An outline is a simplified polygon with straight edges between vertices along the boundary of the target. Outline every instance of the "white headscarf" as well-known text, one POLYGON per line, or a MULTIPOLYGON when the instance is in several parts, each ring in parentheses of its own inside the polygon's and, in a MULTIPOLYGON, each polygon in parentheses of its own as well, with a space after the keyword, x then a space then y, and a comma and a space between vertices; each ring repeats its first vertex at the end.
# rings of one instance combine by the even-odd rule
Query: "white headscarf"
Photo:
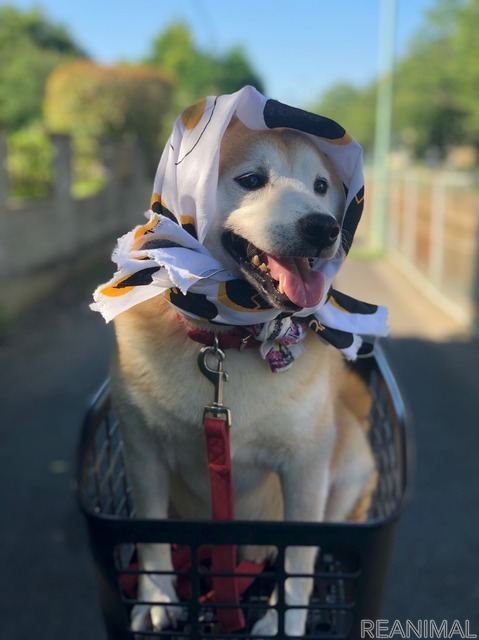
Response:
POLYGON ((253 88, 248 86, 233 94, 205 98, 182 113, 178 118, 160 161, 154 183, 154 190, 147 222, 121 237, 112 256, 119 268, 113 279, 95 291, 93 309, 101 312, 107 322, 132 306, 157 295, 163 295, 185 318, 210 320, 213 324, 243 326, 262 325, 260 333, 268 341, 268 325, 278 327, 279 310, 270 306, 245 279, 236 279, 208 251, 202 243, 215 216, 220 143, 233 114, 248 128, 259 130, 285 127, 302 131, 330 158, 346 188, 347 194, 342 236, 343 243, 336 257, 330 260, 317 260, 312 269, 322 272, 325 279, 325 294, 315 307, 302 309, 281 320, 284 329, 292 323, 307 325, 321 337, 339 348, 349 360, 355 358, 365 336, 371 337, 388 335, 386 308, 360 302, 333 290, 331 285, 349 250, 362 212, 364 193, 361 146, 333 121, 266 98, 253 88))

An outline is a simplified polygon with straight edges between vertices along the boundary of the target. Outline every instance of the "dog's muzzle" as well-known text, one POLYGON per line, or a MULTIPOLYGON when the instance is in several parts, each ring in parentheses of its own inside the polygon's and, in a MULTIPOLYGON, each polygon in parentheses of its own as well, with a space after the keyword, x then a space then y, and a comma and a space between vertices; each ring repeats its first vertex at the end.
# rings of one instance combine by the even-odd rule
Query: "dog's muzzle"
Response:
MULTIPOLYGON (((324 293, 325 280, 321 273, 313 271, 312 267, 319 251, 308 242, 303 243, 311 247, 310 252, 299 255, 274 255, 263 250, 237 234, 227 230, 222 236, 222 240, 225 247, 237 262, 247 280, 255 286, 264 299, 274 307, 287 311, 295 311, 302 308, 315 307, 320 301, 324 293)), ((312 232, 313 224, 306 224, 308 234, 312 232)))

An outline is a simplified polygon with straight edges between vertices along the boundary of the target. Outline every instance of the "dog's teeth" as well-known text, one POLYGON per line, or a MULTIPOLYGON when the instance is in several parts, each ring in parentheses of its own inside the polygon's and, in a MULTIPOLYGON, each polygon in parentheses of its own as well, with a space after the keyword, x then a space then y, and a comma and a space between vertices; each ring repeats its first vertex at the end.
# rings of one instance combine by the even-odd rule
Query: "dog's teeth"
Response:
POLYGON ((279 282, 277 288, 280 294, 285 294, 283 282, 284 280, 284 274, 280 274, 279 282))
POLYGON ((266 264, 264 263, 263 263, 259 265, 259 270, 263 272, 264 273, 268 271, 269 270, 266 264))
POLYGON ((254 255, 251 260, 251 261, 253 265, 259 267, 261 263, 260 259, 258 255, 254 255))

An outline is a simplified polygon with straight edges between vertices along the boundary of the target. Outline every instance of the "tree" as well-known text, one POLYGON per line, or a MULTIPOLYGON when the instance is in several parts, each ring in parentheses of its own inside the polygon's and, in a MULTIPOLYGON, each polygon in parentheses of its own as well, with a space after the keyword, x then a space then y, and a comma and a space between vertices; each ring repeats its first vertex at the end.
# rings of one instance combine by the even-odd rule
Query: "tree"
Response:
POLYGON ((432 10, 427 14, 425 22, 411 43, 409 53, 398 65, 395 80, 394 113, 394 127, 399 141, 406 136, 413 144, 413 150, 420 156, 433 146, 443 156, 449 144, 462 141, 464 112, 458 99, 458 77, 455 70, 455 51, 454 42, 458 28, 458 20, 464 0, 438 0, 432 10))
POLYGON ((39 9, 21 12, 11 6, 0 7, 0 121, 12 130, 17 129, 42 117, 42 105, 45 82, 51 71, 62 62, 86 55, 73 40, 65 29, 48 21, 39 9))
POLYGON ((241 47, 237 46, 229 50, 224 56, 220 65, 217 66, 217 84, 222 93, 232 93, 247 85, 251 85, 258 89, 260 92, 264 92, 263 83, 254 70, 241 47))
POLYGON ((235 47, 220 56, 198 48, 188 27, 180 22, 175 22, 155 38, 152 44, 151 52, 146 61, 150 64, 154 64, 171 73, 175 80, 175 87, 174 98, 165 133, 169 132, 176 116, 188 106, 206 95, 216 95, 233 92, 248 84, 255 86, 259 91, 263 91, 263 84, 240 47, 235 47))
POLYGON ((8 148, 7 165, 10 187, 10 195, 21 198, 43 197, 48 195, 52 187, 53 181, 53 170, 52 166, 53 154, 53 148, 42 124, 37 121, 11 133, 8 138, 8 148))
POLYGON ((44 107, 46 125, 50 132, 71 135, 77 150, 82 149, 94 156, 97 141, 103 137, 122 139, 126 132, 135 134, 140 142, 151 166, 156 166, 158 158, 159 137, 162 127, 164 114, 169 112, 171 100, 172 82, 170 78, 155 67, 147 65, 107 67, 87 61, 77 61, 57 68, 48 79, 44 107))
MULTIPOLYGON (((467 143, 479 146, 479 102, 476 97, 479 84, 479 40, 477 36, 479 25, 479 0, 438 0, 427 15, 421 28, 411 42, 408 53, 397 63, 394 80, 393 140, 398 144, 405 144, 420 158, 430 149, 434 148, 443 156, 450 145, 467 143)), ((327 92, 317 107, 319 111, 337 120, 367 148, 373 143, 373 128, 375 113, 375 95, 377 84, 361 89, 343 85, 334 87, 327 92)))
POLYGON ((479 147, 479 102, 478 98, 479 76, 479 41, 477 34, 479 27, 479 0, 469 0, 458 13, 457 23, 458 27, 453 39, 453 47, 452 72, 455 76, 456 102, 459 108, 464 111, 463 132, 463 137, 479 147))
POLYGON ((374 143, 375 117, 376 85, 371 85, 365 88, 358 88, 345 83, 341 83, 334 86, 324 94, 321 100, 312 107, 313 111, 335 120, 345 128, 350 135, 357 139, 366 150, 371 149, 374 143))
POLYGON ((146 61, 149 64, 159 64, 165 69, 177 75, 181 75, 190 64, 196 53, 191 33, 187 27, 182 22, 175 22, 163 32, 156 37, 152 44, 151 52, 146 61))

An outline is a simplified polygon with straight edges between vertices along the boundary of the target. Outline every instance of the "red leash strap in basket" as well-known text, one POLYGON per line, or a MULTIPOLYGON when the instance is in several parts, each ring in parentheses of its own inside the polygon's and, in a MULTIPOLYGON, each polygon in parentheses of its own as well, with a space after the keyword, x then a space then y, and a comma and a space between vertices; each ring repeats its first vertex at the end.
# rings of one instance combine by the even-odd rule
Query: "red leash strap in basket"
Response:
MULTIPOLYGON (((229 440, 229 424, 226 418, 212 417, 206 410, 203 424, 207 443, 207 454, 211 488, 212 508, 212 517, 216 520, 232 520, 234 516, 234 504, 231 462, 229 440)), ((234 576, 237 566, 237 550, 235 545, 214 545, 211 551, 211 568, 213 573, 227 573, 231 576, 214 575, 212 579, 213 592, 216 600, 226 604, 238 604, 240 600, 240 587, 238 579, 234 576)), ((222 632, 232 632, 242 629, 245 625, 244 615, 240 608, 218 608, 217 614, 222 632)))
POLYGON ((206 411, 203 423, 207 444, 207 455, 211 486, 212 514, 214 520, 232 520, 234 516, 234 504, 229 436, 229 425, 226 417, 222 418, 214 417, 206 411))
MULTIPOLYGON (((222 366, 225 356, 216 343, 214 347, 206 346, 201 349, 198 359, 199 370, 215 385, 215 399, 213 403, 205 407, 203 423, 206 440, 207 455, 211 489, 212 517, 216 520, 232 520, 234 516, 234 498, 229 433, 231 422, 230 410, 223 405, 223 385, 227 378, 222 366), (217 359, 217 369, 211 369, 207 363, 208 355, 217 359)), ((215 575, 212 579, 215 600, 228 605, 240 604, 240 585, 235 575, 237 564, 236 545, 214 545, 212 549, 212 572, 230 574, 229 576, 215 575)), ((227 607, 217 609, 218 620, 222 632, 232 632, 242 629, 246 623, 241 608, 227 607)))

